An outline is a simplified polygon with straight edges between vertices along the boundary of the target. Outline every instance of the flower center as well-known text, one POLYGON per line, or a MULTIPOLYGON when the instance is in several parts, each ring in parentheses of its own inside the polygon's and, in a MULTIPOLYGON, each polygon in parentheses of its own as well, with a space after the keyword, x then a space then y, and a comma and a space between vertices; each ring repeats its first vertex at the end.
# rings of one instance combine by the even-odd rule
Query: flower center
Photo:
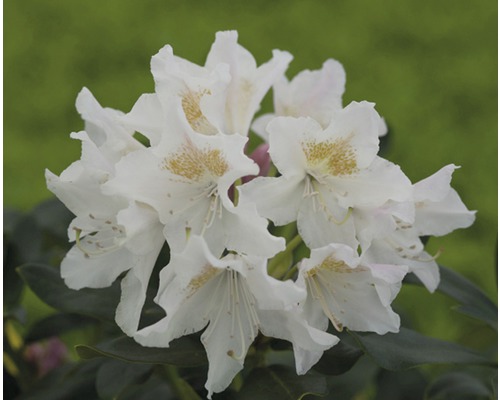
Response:
POLYGON ((335 217, 333 212, 328 206, 321 191, 321 188, 325 188, 328 189, 327 185, 323 185, 312 175, 308 174, 305 178, 305 184, 304 189, 303 198, 312 197, 312 208, 314 212, 322 211, 327 217, 328 221, 332 222, 337 225, 341 225, 345 223, 349 218, 352 213, 352 208, 349 208, 344 216, 339 219, 335 217))
POLYGON ((315 170, 319 175, 342 176, 351 175, 359 171, 357 167, 355 150, 349 142, 350 137, 345 138, 340 138, 333 141, 318 142, 313 140, 302 143, 302 147, 309 166, 311 170, 315 170))
POLYGON ((340 333, 343 329, 343 325, 339 319, 332 310, 329 304, 335 304, 340 313, 343 313, 342 308, 337 299, 336 293, 333 284, 332 273, 349 273, 356 272, 356 270, 350 267, 342 261, 329 256, 320 264, 304 272, 305 281, 308 287, 308 292, 312 295, 315 300, 319 302, 325 314, 332 323, 335 329, 340 333))
POLYGON ((218 178, 222 176, 228 171, 229 167, 220 149, 198 149, 193 144, 189 143, 182 146, 179 151, 164 159, 160 167, 162 169, 166 169, 174 174, 189 180, 199 182, 208 175, 212 177, 218 178))
POLYGON ((83 230, 77 227, 73 227, 76 233, 76 245, 83 253, 86 258, 102 255, 118 249, 126 242, 126 236, 124 228, 121 226, 117 225, 114 219, 97 219, 90 213, 90 218, 94 221, 95 231, 88 233, 82 238, 81 237, 83 230))

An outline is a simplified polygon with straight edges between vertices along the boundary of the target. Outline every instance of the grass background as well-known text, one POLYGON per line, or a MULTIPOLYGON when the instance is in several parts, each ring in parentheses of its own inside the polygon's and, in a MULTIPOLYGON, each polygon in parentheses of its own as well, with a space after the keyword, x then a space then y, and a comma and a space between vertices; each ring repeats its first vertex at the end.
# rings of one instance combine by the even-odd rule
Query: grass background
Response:
MULTIPOLYGON (((420 0, 348 1, 305 0, 244 1, 238 0, 197 1, 124 0, 74 1, 4 0, 4 205, 27 210, 52 194, 45 188, 44 169, 48 168, 58 174, 80 155, 79 142, 69 139, 69 132, 81 130, 83 125, 74 107, 75 95, 86 85, 104 106, 129 111, 141 93, 153 91, 153 81, 149 71, 150 58, 165 44, 171 44, 176 54, 202 64, 217 30, 238 29, 241 43, 251 51, 259 62, 266 62, 274 48, 290 51, 295 57, 288 71, 289 78, 304 69, 318 69, 326 58, 335 58, 343 64, 348 75, 344 105, 353 100, 372 100, 391 127, 390 149, 385 157, 400 165, 413 182, 425 178, 450 162, 463 167, 455 173, 453 183, 470 209, 478 210, 476 224, 471 228, 429 242, 430 252, 442 247, 445 251, 438 261, 464 274, 496 299, 497 185, 497 3, 492 0, 446 0, 437 1, 420 0)), ((495 334, 473 322, 450 311, 451 301, 437 294, 431 295, 418 288, 405 288, 398 301, 401 312, 410 316, 415 328, 428 334, 480 347, 495 334)))

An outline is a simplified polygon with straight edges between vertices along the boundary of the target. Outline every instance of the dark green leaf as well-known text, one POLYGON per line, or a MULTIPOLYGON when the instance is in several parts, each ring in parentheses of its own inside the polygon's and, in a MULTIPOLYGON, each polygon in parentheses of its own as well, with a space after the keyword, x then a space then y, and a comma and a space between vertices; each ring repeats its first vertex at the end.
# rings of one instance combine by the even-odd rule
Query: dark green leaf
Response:
POLYGON ((355 333, 351 332, 360 345, 363 350, 372 357, 375 362, 383 368, 390 370, 402 370, 425 364, 462 364, 485 365, 496 365, 476 351, 464 347, 457 344, 425 336, 406 328, 401 328, 398 334, 389 333, 384 335, 355 333))
POLYGON ((344 373, 351 369, 358 360, 364 353, 360 349, 350 345, 341 340, 340 342, 325 352, 320 360, 313 368, 319 372, 328 375, 339 375, 344 373))
POLYGON ((135 385, 125 390, 118 398, 118 400, 138 400, 136 399, 145 400, 177 400, 177 397, 175 396, 168 383, 158 375, 153 375, 145 384, 135 385))
POLYGON ((362 357, 350 370, 343 374, 335 376, 333 375, 326 376, 328 390, 334 400, 350 400, 358 398, 366 398, 359 393, 365 392, 373 383, 376 375, 380 369, 369 357, 362 357))
POLYGON ((489 386, 476 377, 464 372, 450 372, 440 377, 435 381, 431 385, 428 389, 426 399, 431 400, 445 400, 449 399, 460 400, 472 399, 476 400, 483 399, 493 399, 494 394, 489 386))
POLYGON ((65 332, 81 328, 97 321, 93 318, 87 317, 76 314, 54 314, 36 322, 27 333, 25 337, 25 342, 33 342, 53 336, 57 336, 65 332))
POLYGON ((97 370, 101 362, 92 361, 75 365, 68 364, 54 370, 42 379, 34 384, 27 392, 20 396, 17 400, 80 400, 99 399, 95 387, 95 379, 97 370))
POLYGON ((124 336, 93 346, 80 345, 75 348, 79 356, 84 359, 89 359, 99 357, 108 357, 130 362, 153 364, 167 364, 182 367, 188 367, 207 364, 206 352, 197 337, 187 336, 182 337, 173 341, 169 348, 163 348, 143 347, 128 337, 124 336))
MULTIPOLYGON (((497 330, 497 315, 498 311, 496 305, 485 295, 483 291, 470 281, 461 275, 445 267, 440 266, 440 270, 441 280, 437 290, 445 294, 458 301, 461 304, 454 309, 469 316, 481 320, 497 330)), ((421 284, 413 275, 409 275, 404 282, 415 284, 421 284)))
POLYGON ((457 300, 461 305, 456 310, 483 321, 487 323, 495 329, 497 329, 497 308, 493 302, 484 294, 484 292, 471 282, 459 274, 447 268, 440 266, 441 280, 438 290, 457 300))
POLYGON ((427 380, 419 369, 412 369, 410 370, 394 372, 395 371, 380 370, 376 378, 376 386, 377 388, 375 400, 399 399, 410 400, 421 400, 424 398, 425 390, 428 384, 427 380))
POLYGON ((33 209, 32 214, 38 225, 42 230, 67 241, 67 230, 70 223, 74 216, 58 198, 54 198, 39 204, 33 209))
POLYGON ((39 264, 26 264, 17 269, 21 276, 39 298, 49 305, 59 310, 71 313, 76 313, 91 316, 103 320, 114 321, 115 311, 120 298, 120 286, 118 281, 108 288, 100 289, 90 289, 86 288, 78 290, 73 290, 68 288, 60 276, 58 269, 50 266, 39 264))
POLYGON ((15 226, 11 236, 11 241, 13 245, 14 259, 17 267, 22 264, 30 262, 40 262, 42 257, 41 252, 42 236, 41 231, 35 219, 30 214, 20 219, 15 226))
POLYGON ((132 364, 110 359, 105 361, 100 367, 97 372, 96 383, 96 388, 100 398, 103 399, 115 399, 128 387, 134 384, 144 382, 149 376, 152 370, 152 365, 132 364))
POLYGON ((251 400, 255 399, 264 400, 296 400, 301 399, 306 395, 310 395, 323 396, 327 394, 326 380, 324 376, 312 373, 298 376, 293 368, 278 365, 274 365, 267 368, 258 368, 252 371, 246 380, 242 388, 237 397, 238 400, 251 400))
POLYGON ((29 216, 16 217, 12 216, 12 224, 10 233, 4 232, 4 260, 3 277, 5 287, 9 289, 4 292, 4 303, 7 308, 15 307, 19 302, 23 286, 23 283, 19 276, 16 272, 16 268, 20 265, 27 262, 38 262, 42 261, 41 246, 42 239, 40 231, 33 217, 29 216))

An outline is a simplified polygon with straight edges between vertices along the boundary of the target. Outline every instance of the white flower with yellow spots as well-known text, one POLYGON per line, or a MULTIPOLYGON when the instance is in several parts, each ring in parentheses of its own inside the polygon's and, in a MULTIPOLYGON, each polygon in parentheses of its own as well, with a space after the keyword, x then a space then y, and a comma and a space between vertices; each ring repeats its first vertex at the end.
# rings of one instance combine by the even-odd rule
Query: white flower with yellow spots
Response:
POLYGON ((405 266, 394 265, 368 264, 361 260, 353 249, 348 246, 339 244, 331 244, 324 247, 312 250, 310 258, 302 260, 298 268, 297 286, 307 288, 308 295, 306 300, 303 304, 303 315, 311 325, 319 329, 327 330, 329 320, 335 329, 340 332, 345 328, 356 331, 368 331, 380 334, 399 331, 400 319, 390 306, 400 289, 404 277, 408 270, 405 266))
MULTIPOLYGON (((252 125, 252 130, 267 141, 269 140, 269 134, 266 128, 268 123, 276 116, 309 117, 315 119, 324 129, 330 124, 334 111, 342 109, 342 97, 345 88, 346 76, 343 66, 336 60, 330 59, 324 62, 321 69, 312 71, 308 70, 301 71, 290 81, 283 75, 273 86, 274 112, 262 115, 255 120, 252 125)), ((387 132, 387 127, 384 120, 380 118, 378 135, 383 137, 387 132)))
POLYGON ((297 220, 299 233, 310 248, 321 247, 333 242, 347 244, 356 249, 357 243, 355 227, 351 213, 353 207, 378 207, 391 199, 395 201, 408 201, 411 197, 411 183, 398 166, 377 156, 380 117, 370 102, 354 103, 333 113, 330 125, 324 130, 318 122, 310 118, 275 117, 269 124, 271 159, 281 174, 278 178, 257 178, 240 188, 242 201, 255 203, 260 214, 268 218, 278 225, 284 225, 297 220))
POLYGON ((272 256, 284 248, 284 239, 271 236, 267 230, 267 220, 258 215, 254 205, 248 203, 235 206, 228 194, 230 188, 240 177, 258 174, 258 166, 242 152, 248 139, 239 135, 224 135, 220 134, 209 136, 186 132, 162 141, 156 146, 129 154, 116 165, 116 176, 105 185, 106 192, 110 194, 118 194, 149 205, 157 211, 161 222, 165 224, 165 235, 172 251, 180 251, 184 247, 190 234, 204 236, 212 252, 218 255, 226 248, 244 253, 272 256))
POLYGON ((192 131, 210 136, 218 133, 247 135, 252 120, 263 98, 275 81, 282 76, 292 58, 289 53, 275 50, 271 60, 258 67, 253 55, 237 43, 237 31, 226 31, 216 33, 216 38, 207 57, 205 66, 200 66, 175 55, 170 45, 164 47, 152 58, 151 67, 155 82, 155 93, 142 95, 129 113, 123 120, 127 125, 148 137, 152 145, 157 144, 161 136, 171 134, 170 121, 180 117, 192 131))
MULTIPOLYGON (((431 176, 413 185, 413 196, 412 203, 387 205, 385 216, 385 225, 392 225, 392 229, 388 229, 385 234, 380 231, 380 217, 378 220, 372 219, 370 225, 363 221, 364 226, 378 233, 371 235, 372 239, 363 246, 363 258, 370 262, 406 265, 422 282, 429 291, 433 292, 438 286, 440 279, 438 266, 436 259, 440 252, 435 255, 427 253, 420 238, 424 236, 442 236, 451 232, 456 229, 469 227, 475 220, 475 211, 469 211, 464 204, 457 193, 450 185, 453 172, 457 167, 453 165, 447 165, 431 176), (409 206, 413 208, 414 218, 405 218, 401 210, 409 206)), ((374 213, 372 209, 371 214, 382 215, 379 209, 374 213)))
POLYGON ((306 297, 306 292, 289 281, 282 282, 267 275, 265 258, 230 254, 222 258, 214 257, 201 237, 192 236, 183 252, 172 255, 170 263, 160 274, 160 287, 155 301, 165 309, 167 315, 158 322, 139 331, 134 337, 141 345, 155 347, 168 347, 171 341, 179 337, 206 329, 200 338, 208 354, 209 367, 206 385, 210 399, 213 392, 220 392, 227 388, 236 374, 241 370, 249 347, 260 330, 265 335, 291 341, 299 357, 296 361, 297 371, 303 374, 316 362, 300 356, 309 352, 321 354, 338 342, 338 338, 308 325, 293 308, 306 297))
POLYGON ((132 137, 133 132, 126 129, 117 121, 122 114, 115 110, 102 108, 87 89, 83 89, 77 99, 77 108, 85 121, 85 131, 71 134, 71 137, 82 141, 82 158, 71 165, 58 176, 47 170, 46 174, 47 186, 76 216, 69 228, 69 238, 76 243, 63 260, 61 266, 61 274, 66 284, 73 289, 79 289, 84 287, 101 288, 109 286, 124 272, 128 271, 121 282, 122 296, 116 312, 116 323, 129 335, 133 334, 137 329, 150 275, 160 250, 165 241, 162 233, 163 225, 159 222, 157 213, 150 207, 143 204, 139 204, 120 196, 107 196, 102 193, 102 185, 115 175, 115 163, 128 154, 143 148, 141 144, 132 137))
POLYGON ((268 134, 265 128, 270 121, 276 116, 309 117, 314 118, 324 129, 329 125, 333 111, 342 108, 342 97, 345 87, 346 76, 342 65, 336 60, 330 59, 324 62, 322 69, 313 71, 307 70, 302 71, 290 81, 283 75, 273 86, 274 114, 265 114, 257 118, 252 125, 252 130, 268 141, 268 134))

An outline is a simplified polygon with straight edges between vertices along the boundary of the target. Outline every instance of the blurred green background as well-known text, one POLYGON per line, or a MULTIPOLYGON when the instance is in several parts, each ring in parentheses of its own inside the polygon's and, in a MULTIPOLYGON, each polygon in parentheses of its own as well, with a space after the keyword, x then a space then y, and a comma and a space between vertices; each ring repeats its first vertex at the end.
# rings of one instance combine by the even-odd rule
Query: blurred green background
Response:
MULTIPOLYGON (((326 58, 335 58, 343 64, 348 75, 344 104, 354 100, 372 100, 391 127, 390 148, 385 157, 400 165, 413 182, 425 178, 450 162, 463 167, 455 173, 453 183, 470 209, 478 210, 477 220, 472 228, 430 241, 430 252, 443 248, 441 263, 461 272, 484 289, 489 296, 496 299, 497 185, 497 1, 444 0, 438 1, 416 0, 287 1, 238 0, 198 1, 122 0, 74 1, 4 0, 4 205, 27 210, 40 201, 52 196, 45 186, 44 168, 58 174, 80 155, 79 142, 69 139, 70 132, 81 130, 83 125, 74 107, 75 95, 86 85, 104 106, 129 111, 141 93, 153 91, 153 81, 149 71, 150 58, 165 44, 171 44, 176 54, 202 64, 217 30, 238 29, 241 43, 251 51, 260 63, 269 59, 274 48, 290 51, 295 57, 288 72, 290 78, 303 69, 318 69, 326 58)), ((398 301, 401 312, 410 315, 415 328, 437 337, 456 340, 479 347, 494 334, 472 321, 450 311, 452 302, 440 295, 431 295, 419 288, 405 288, 398 301)), ((270 109, 270 98, 264 104, 270 109)))

